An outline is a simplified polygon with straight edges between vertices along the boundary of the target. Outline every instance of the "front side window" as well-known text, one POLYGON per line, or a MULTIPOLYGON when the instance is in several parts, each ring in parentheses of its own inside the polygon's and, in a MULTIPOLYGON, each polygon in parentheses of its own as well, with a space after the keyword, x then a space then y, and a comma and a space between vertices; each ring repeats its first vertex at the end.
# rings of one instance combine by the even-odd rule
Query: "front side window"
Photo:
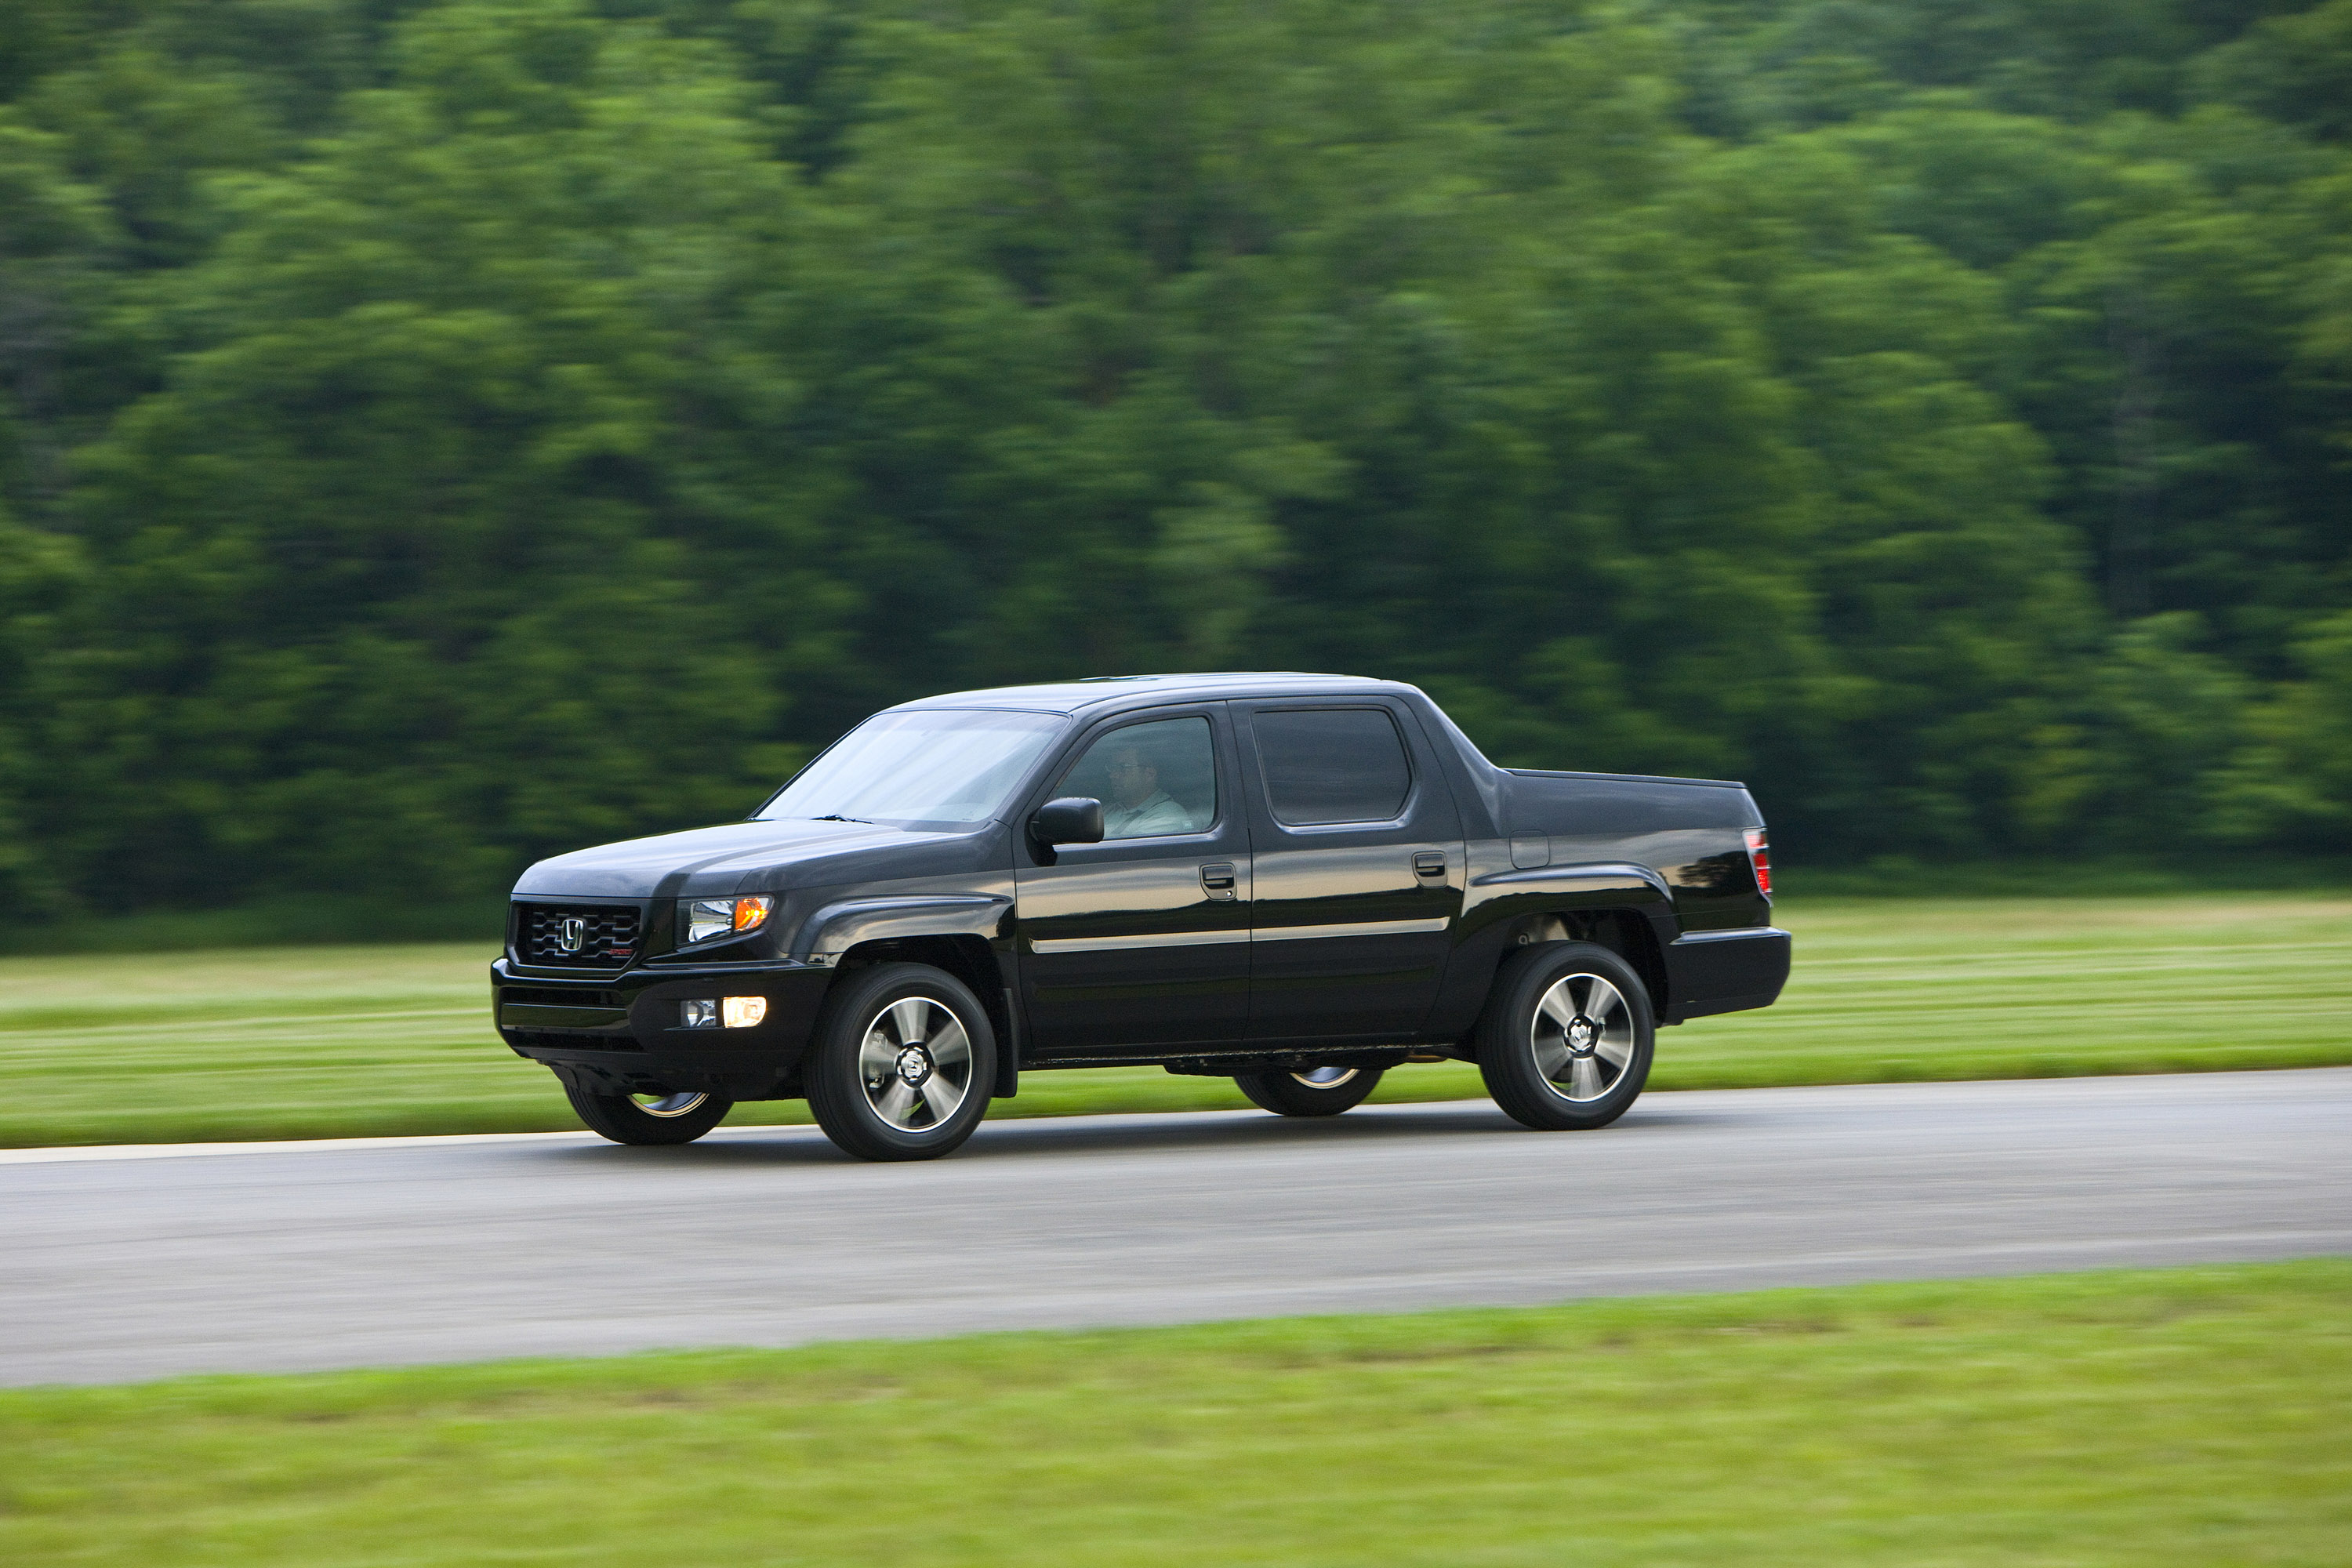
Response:
POLYGON ((1092 796, 1104 804, 1105 841, 1205 831, 1217 818, 1216 782, 1210 724, 1206 718, 1190 717, 1129 725, 1112 731, 1095 742, 1070 771, 1055 793, 1063 796, 1092 796))
POLYGON ((1395 818, 1403 808, 1412 778, 1401 735, 1387 710, 1374 708, 1260 711, 1252 720, 1272 816, 1285 826, 1384 822, 1395 818))
POLYGON ((1026 712, 967 710, 920 710, 876 714, 814 762, 758 813, 758 819, 810 818, 960 826, 997 817, 1011 795, 1067 721, 1060 716, 1026 712))

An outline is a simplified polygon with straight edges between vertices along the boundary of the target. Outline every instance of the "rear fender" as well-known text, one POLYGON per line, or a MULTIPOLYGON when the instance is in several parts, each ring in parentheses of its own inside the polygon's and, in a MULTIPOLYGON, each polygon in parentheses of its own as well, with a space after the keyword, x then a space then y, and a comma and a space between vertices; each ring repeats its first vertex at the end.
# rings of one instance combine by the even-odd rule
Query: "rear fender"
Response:
POLYGON ((1449 961, 1444 990, 1430 1020, 1429 1035, 1465 1038, 1483 1009, 1499 965, 1511 951, 1538 941, 1586 940, 1607 946, 1632 963, 1649 988, 1657 1016, 1666 1017, 1669 973, 1662 957, 1663 945, 1678 932, 1670 889, 1657 871, 1631 862, 1601 862, 1517 868, 1505 861, 1495 871, 1472 878, 1462 940, 1449 961))

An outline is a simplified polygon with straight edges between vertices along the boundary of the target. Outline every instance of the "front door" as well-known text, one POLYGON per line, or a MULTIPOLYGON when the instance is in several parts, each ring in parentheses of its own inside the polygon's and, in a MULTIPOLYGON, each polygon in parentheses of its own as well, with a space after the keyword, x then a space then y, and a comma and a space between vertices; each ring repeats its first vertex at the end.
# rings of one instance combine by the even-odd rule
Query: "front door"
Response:
POLYGON ((1047 854, 1026 843, 1016 853, 1016 912, 1030 1037, 1027 1053, 1036 1058, 1146 1056, 1161 1047, 1228 1043, 1244 1032, 1248 1017, 1251 858, 1239 788, 1239 763, 1224 703, 1151 710, 1109 721, 1081 742, 1076 761, 1025 805, 1028 813, 1052 797, 1089 796, 1103 801, 1106 838, 1097 845, 1062 847, 1047 854))
POLYGON ((1255 868, 1250 1035, 1255 1038, 1402 1041, 1417 1032, 1434 1001, 1461 908, 1466 864, 1455 804, 1412 712, 1387 700, 1234 702, 1248 787, 1255 868))

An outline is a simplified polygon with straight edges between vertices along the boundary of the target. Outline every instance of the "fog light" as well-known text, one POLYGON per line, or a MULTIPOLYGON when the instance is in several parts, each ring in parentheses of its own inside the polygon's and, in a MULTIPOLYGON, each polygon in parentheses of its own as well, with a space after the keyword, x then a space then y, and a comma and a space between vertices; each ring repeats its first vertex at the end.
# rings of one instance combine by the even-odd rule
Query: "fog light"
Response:
POLYGON ((763 1020, 767 1008, 767 998, 760 996, 730 996, 723 999, 721 1008, 724 1026, 730 1028, 744 1028, 757 1026, 763 1020))
POLYGON ((682 1026, 690 1029, 719 1026, 719 1003, 712 999, 690 999, 681 1003, 682 1026))

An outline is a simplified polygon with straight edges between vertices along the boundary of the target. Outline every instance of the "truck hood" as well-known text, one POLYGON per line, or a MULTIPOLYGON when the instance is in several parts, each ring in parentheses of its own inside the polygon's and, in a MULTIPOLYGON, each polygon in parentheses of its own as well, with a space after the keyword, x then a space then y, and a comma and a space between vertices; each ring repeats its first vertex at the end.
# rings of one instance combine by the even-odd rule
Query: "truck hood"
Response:
POLYGON ((531 866, 514 886, 516 895, 551 897, 714 897, 777 891, 795 886, 822 885, 876 876, 919 876, 933 858, 968 859, 949 847, 968 845, 973 836, 924 832, 854 822, 783 819, 730 824, 613 843, 551 858, 531 866))

